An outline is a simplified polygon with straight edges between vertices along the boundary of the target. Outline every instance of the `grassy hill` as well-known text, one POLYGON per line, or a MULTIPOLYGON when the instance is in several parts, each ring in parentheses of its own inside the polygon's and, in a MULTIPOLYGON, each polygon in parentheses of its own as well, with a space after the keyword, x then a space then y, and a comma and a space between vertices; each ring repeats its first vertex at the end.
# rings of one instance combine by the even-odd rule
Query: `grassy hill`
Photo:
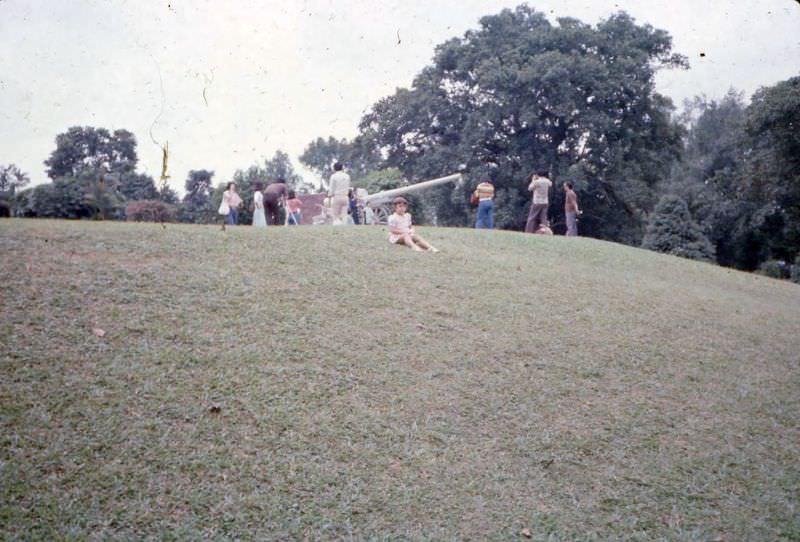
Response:
POLYGON ((417 253, 387 244, 382 228, 246 228, 50 221, 8 220, 0 221, 0 440, 0 539, 166 539, 525 540, 523 529, 535 540, 800 540, 800 286, 596 240, 455 229, 422 229, 441 254, 417 253))

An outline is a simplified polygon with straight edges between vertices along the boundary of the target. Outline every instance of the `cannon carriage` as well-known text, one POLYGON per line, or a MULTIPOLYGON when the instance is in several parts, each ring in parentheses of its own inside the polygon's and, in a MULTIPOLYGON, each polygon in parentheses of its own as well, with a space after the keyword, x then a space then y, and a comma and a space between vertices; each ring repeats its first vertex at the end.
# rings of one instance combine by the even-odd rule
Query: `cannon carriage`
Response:
POLYGON ((389 216, 393 212, 391 204, 393 198, 400 196, 417 192, 430 188, 452 182, 458 184, 462 181, 462 175, 459 173, 449 175, 413 184, 366 195, 363 199, 365 209, 368 207, 372 212, 374 224, 386 224, 389 216))
MULTIPOLYGON (((409 185, 370 194, 363 188, 356 189, 356 196, 361 224, 386 225, 389 216, 393 212, 391 202, 395 197, 421 191, 436 186, 452 182, 458 184, 462 182, 462 175, 457 173, 409 185)), ((332 224, 332 216, 328 201, 326 197, 323 203, 317 205, 319 213, 312 218, 312 223, 316 225, 332 224)))

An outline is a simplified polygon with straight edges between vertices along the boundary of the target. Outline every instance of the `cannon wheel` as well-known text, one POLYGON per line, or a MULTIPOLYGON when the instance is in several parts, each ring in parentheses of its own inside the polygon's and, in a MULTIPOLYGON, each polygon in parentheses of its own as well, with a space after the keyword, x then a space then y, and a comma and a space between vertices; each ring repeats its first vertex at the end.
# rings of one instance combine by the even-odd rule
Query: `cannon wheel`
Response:
POLYGON ((382 205, 380 206, 372 207, 373 213, 373 225, 386 225, 388 221, 388 218, 391 212, 388 206, 382 205))

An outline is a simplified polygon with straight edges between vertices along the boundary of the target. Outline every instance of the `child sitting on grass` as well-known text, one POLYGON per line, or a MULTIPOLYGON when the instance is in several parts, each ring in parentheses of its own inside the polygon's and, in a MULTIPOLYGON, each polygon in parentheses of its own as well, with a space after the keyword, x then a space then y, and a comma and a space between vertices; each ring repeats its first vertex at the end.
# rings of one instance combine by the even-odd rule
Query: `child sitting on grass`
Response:
POLYGON ((387 222, 390 230, 389 241, 390 243, 406 245, 416 251, 421 251, 426 250, 432 252, 440 252, 436 248, 415 233, 412 224, 411 216, 407 211, 408 201, 402 197, 398 197, 393 200, 394 213, 389 217, 387 222))

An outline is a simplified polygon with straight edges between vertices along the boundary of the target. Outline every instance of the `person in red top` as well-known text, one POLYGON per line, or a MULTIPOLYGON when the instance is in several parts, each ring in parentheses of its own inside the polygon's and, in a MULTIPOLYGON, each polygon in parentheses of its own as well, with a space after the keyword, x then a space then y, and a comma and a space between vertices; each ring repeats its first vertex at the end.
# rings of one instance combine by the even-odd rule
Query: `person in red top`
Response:
POLYGON ((565 213, 567 228, 566 236, 578 236, 577 225, 577 219, 581 212, 578 206, 576 193, 573 190, 573 183, 568 181, 564 183, 565 199, 565 213))
POLYGON ((287 225, 300 225, 302 219, 301 212, 303 205, 302 201, 297 198, 294 190, 289 190, 286 204, 287 208, 287 225))

